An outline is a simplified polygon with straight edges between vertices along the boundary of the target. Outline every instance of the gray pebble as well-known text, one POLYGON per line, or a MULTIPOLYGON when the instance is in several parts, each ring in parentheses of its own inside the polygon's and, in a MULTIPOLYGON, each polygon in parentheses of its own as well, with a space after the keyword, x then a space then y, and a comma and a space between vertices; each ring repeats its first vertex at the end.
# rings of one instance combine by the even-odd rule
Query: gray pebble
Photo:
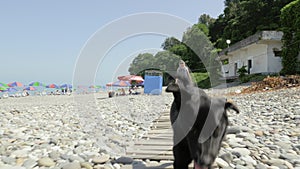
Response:
POLYGON ((118 158, 114 161, 117 163, 122 164, 126 164, 124 165, 128 164, 132 164, 133 163, 133 159, 130 157, 123 157, 125 156, 118 158))

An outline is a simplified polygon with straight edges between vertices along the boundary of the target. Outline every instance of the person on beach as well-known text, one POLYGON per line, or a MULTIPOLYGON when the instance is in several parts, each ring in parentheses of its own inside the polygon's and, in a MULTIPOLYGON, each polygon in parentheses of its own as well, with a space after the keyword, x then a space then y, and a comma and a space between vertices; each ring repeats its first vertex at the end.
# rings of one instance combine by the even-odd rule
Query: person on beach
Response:
MULTIPOLYGON (((177 70, 177 76, 179 76, 184 79, 188 81, 190 85, 191 84, 193 83, 192 80, 189 70, 189 68, 188 68, 183 60, 180 60, 179 62, 179 66, 177 70)), ((175 83, 178 83, 180 81, 177 77, 175 80, 175 83)))

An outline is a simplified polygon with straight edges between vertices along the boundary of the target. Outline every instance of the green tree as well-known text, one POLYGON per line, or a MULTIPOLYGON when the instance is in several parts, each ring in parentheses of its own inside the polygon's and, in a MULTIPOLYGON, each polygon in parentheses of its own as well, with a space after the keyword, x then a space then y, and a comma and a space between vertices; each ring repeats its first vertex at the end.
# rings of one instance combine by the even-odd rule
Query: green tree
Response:
POLYGON ((280 9, 287 4, 293 0, 238 0, 225 0, 225 6, 224 13, 219 16, 214 23, 209 26, 209 31, 211 39, 215 44, 215 47, 223 49, 227 47, 226 40, 230 39, 232 43, 237 42, 260 31, 265 30, 276 30, 280 28, 280 9))
POLYGON ((205 67, 208 67, 211 53, 209 53, 213 50, 212 46, 213 47, 209 39, 205 34, 199 27, 199 24, 195 24, 184 33, 182 41, 188 48, 187 49, 187 55, 182 57, 186 60, 188 65, 192 71, 199 72, 207 72, 207 68, 205 67))
POLYGON ((295 0, 289 4, 284 7, 281 11, 281 16, 282 30, 284 34, 282 39, 283 43, 282 52, 282 62, 283 68, 281 72, 281 73, 286 74, 293 74, 300 73, 299 58, 298 60, 300 48, 300 0, 295 0))
POLYGON ((153 54, 149 53, 142 53, 144 54, 140 54, 136 57, 134 59, 130 65, 129 69, 127 70, 131 73, 130 74, 136 75, 142 72, 143 70, 151 68, 154 66, 155 60, 153 54))

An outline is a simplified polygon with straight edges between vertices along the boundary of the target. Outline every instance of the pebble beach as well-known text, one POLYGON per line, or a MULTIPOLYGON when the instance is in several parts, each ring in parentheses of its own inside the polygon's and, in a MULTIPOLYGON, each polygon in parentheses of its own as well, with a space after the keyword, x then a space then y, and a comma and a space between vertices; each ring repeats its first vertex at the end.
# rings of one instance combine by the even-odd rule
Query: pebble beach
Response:
MULTIPOLYGON (((138 168, 152 164, 156 164, 169 163, 168 161, 156 161, 132 159, 125 156, 126 148, 132 146, 135 140, 139 139, 149 131, 152 121, 156 119, 164 112, 169 111, 173 98, 172 94, 163 92, 162 95, 131 95, 108 98, 107 93, 101 93, 82 95, 60 96, 34 96, 15 98, 0 99, 0 169, 101 169, 138 168)), ((245 86, 205 91, 210 95, 217 96, 225 96, 229 99, 233 100, 240 110, 240 114, 229 112, 230 125, 226 139, 223 143, 219 156, 215 161, 214 168, 261 169, 300 169, 300 87, 257 93, 230 95, 226 96, 227 93, 233 92, 245 86)), ((167 168, 173 168, 169 164, 167 168)))

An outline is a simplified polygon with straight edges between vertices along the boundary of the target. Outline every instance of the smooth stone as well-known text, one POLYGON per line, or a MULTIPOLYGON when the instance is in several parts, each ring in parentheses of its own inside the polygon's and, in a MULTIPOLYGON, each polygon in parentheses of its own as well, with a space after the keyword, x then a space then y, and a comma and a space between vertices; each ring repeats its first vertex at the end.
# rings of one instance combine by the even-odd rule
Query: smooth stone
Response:
POLYGON ((122 169, 133 169, 133 166, 131 165, 122 165, 122 169))
POLYGON ((69 163, 63 166, 62 169, 81 169, 81 166, 79 162, 71 162, 73 163, 69 163))
POLYGON ((53 151, 49 153, 49 157, 54 160, 58 160, 60 157, 60 153, 55 151, 53 151))
POLYGON ((246 156, 251 154, 251 152, 246 148, 233 148, 232 151, 235 152, 239 153, 241 156, 246 156))
POLYGON ((274 143, 283 149, 287 150, 292 149, 291 143, 287 142, 279 141, 280 142, 276 142, 274 143))
POLYGON ((29 153, 28 154, 28 150, 17 150, 11 153, 11 157, 18 158, 23 158, 27 157, 29 153))
POLYGON ((260 130, 258 130, 253 133, 257 136, 261 136, 260 137, 264 135, 264 132, 260 130))
POLYGON ((87 162, 81 162, 80 164, 82 168, 89 169, 93 169, 93 167, 91 163, 87 162))
POLYGON ((237 165, 236 165, 235 169, 250 169, 247 167, 239 164, 237 165))
POLYGON ((24 161, 23 166, 28 169, 31 168, 33 168, 38 164, 36 160, 30 159, 28 159, 24 161))
POLYGON ((45 157, 47 158, 42 158, 38 160, 38 165, 41 166, 50 167, 55 165, 55 163, 53 159, 49 158, 45 157))
POLYGON ((65 160, 69 160, 70 156, 66 154, 61 154, 60 157, 61 158, 65 160))
POLYGON ((219 157, 228 163, 232 163, 231 162, 233 159, 233 157, 231 153, 227 153, 223 154, 219 157))
POLYGON ((114 164, 113 165, 114 169, 121 169, 121 168, 120 164, 116 163, 114 164))
POLYGON ((241 132, 241 129, 237 126, 230 126, 227 128, 227 132, 225 133, 230 134, 236 134, 241 132))
POLYGON ((294 168, 292 164, 290 162, 286 161, 285 160, 285 165, 286 165, 288 169, 293 169, 294 168))
POLYGON ((256 169, 267 169, 267 167, 263 164, 260 163, 256 165, 255 168, 256 169))
POLYGON ((4 166, 0 166, 0 169, 27 169, 25 167, 19 166, 14 166, 6 165, 2 165, 4 166))
POLYGON ((240 158, 246 162, 246 164, 251 164, 253 166, 257 165, 257 163, 251 156, 247 155, 248 156, 243 156, 240 158))
POLYGON ((16 159, 12 157, 8 157, 4 156, 3 158, 2 156, 2 160, 5 164, 14 165, 16 163, 16 159))
POLYGON ((285 154, 280 154, 279 158, 286 160, 291 161, 294 159, 300 159, 300 156, 294 154, 288 153, 283 153, 285 154))
POLYGON ((114 169, 114 166, 111 164, 104 164, 103 169, 114 169))
POLYGON ((280 169, 280 167, 274 166, 269 166, 268 169, 280 169))
POLYGON ((279 159, 273 159, 275 158, 268 160, 266 162, 267 164, 277 166, 285 164, 285 160, 279 159))
POLYGON ((82 158, 76 155, 71 155, 69 159, 71 162, 77 161, 78 162, 82 162, 86 161, 82 158))
POLYGON ((92 160, 93 163, 98 164, 102 164, 108 161, 109 161, 110 157, 109 155, 105 154, 103 155, 94 157, 92 160))
POLYGON ((229 167, 229 165, 226 161, 221 158, 219 158, 217 157, 215 161, 217 164, 219 166, 223 168, 225 167, 229 167))
POLYGON ((114 162, 122 164, 132 164, 133 163, 133 159, 130 157, 121 157, 117 159, 114 161, 114 162))

